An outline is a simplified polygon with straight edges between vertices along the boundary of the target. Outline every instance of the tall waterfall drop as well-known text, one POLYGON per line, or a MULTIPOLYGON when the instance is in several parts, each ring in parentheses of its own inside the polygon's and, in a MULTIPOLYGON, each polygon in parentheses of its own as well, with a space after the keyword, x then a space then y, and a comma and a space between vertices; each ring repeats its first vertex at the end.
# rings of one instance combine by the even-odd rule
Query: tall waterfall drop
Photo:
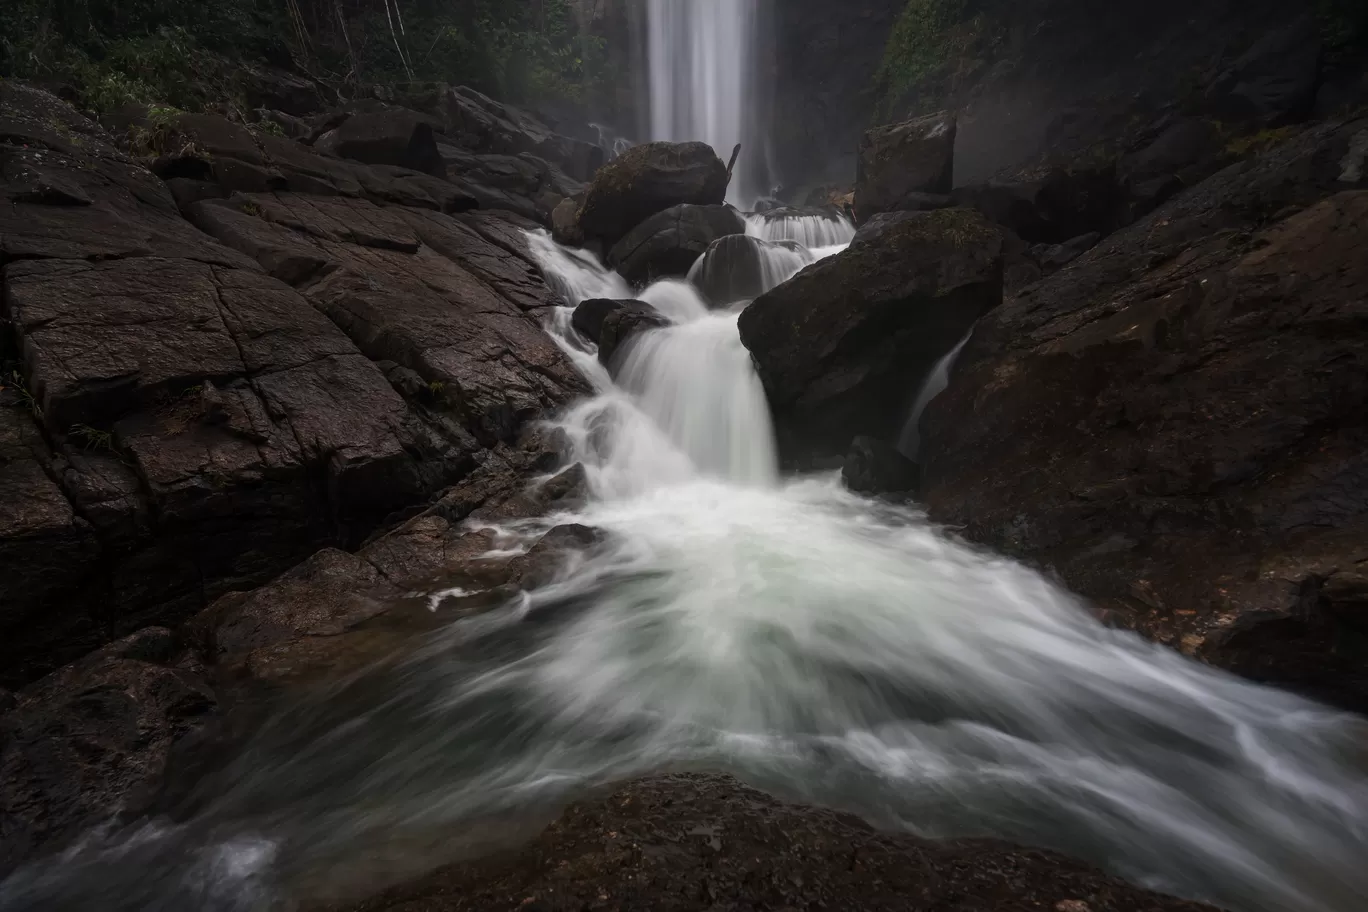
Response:
POLYGON ((750 162, 757 160, 747 146, 757 141, 759 131, 755 128, 757 87, 753 72, 758 33, 760 0, 647 0, 647 53, 649 64, 650 110, 650 139, 660 141, 707 141, 726 162, 736 144, 742 144, 744 153, 734 174, 728 199, 744 207, 767 191, 750 162))

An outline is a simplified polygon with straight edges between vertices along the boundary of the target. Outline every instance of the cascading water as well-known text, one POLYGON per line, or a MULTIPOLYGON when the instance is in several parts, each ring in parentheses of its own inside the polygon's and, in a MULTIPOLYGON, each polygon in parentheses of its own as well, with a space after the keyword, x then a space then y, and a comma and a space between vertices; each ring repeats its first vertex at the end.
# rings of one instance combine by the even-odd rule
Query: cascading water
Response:
MULTIPOLYGON (((208 781, 189 821, 94 835, 60 860, 24 868, 0 886, 0 910, 74 909, 254 912, 276 902, 327 895, 378 869, 393 879, 451 857, 453 833, 475 843, 604 783, 679 768, 718 768, 787 796, 857 812, 879 825, 931 836, 994 836, 1060 848, 1162 889, 1208 899, 1245 912, 1359 912, 1368 900, 1368 731, 1363 720, 1225 674, 1095 621, 1074 598, 1035 572, 946 538, 916 512, 853 496, 833 478, 779 479, 763 395, 735 331, 735 309, 709 310, 689 284, 673 280, 642 291, 674 324, 635 339, 613 380, 562 311, 552 330, 598 391, 559 419, 593 492, 580 510, 503 527, 502 546, 526 549, 551 527, 571 521, 599 529, 605 540, 567 563, 559 576, 491 614, 460 620, 420 644, 401 662, 382 665, 280 713, 222 773, 208 781)), ((529 240, 546 273, 571 301, 627 287, 586 253, 563 250, 538 233, 529 240)))
MULTIPOLYGON (((649 70, 651 139, 678 142, 703 140, 712 146, 725 162, 738 143, 745 147, 755 142, 754 121, 756 85, 753 70, 760 0, 647 0, 647 47, 649 70)), ((728 198, 745 206, 767 191, 753 166, 754 156, 748 153, 737 163, 728 198)))
POLYGON ((967 335, 953 349, 939 360, 927 376, 915 399, 908 418, 901 431, 898 442, 898 449, 904 456, 914 460, 918 457, 920 450, 920 421, 931 401, 948 387, 952 368, 971 336, 967 335))

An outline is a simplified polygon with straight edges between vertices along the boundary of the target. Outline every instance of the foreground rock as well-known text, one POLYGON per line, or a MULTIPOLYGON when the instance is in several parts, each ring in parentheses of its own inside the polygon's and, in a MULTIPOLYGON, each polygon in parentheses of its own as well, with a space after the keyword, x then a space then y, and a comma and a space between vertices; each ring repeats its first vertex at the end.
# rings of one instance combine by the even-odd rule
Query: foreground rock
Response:
POLYGON ((680 204, 714 206, 723 204, 729 180, 726 166, 706 142, 672 143, 657 142, 634 147, 600 169, 588 189, 578 217, 579 226, 586 237, 597 239, 609 250, 638 225, 655 214, 680 204))
POLYGON ((860 223, 880 213, 909 209, 918 210, 925 208, 924 201, 927 194, 947 194, 952 189, 955 141, 957 125, 953 115, 942 112, 900 123, 876 128, 867 132, 860 145, 853 209, 860 223))
POLYGON ((909 492, 916 488, 919 478, 919 469, 916 463, 900 453, 890 444, 874 438, 861 436, 853 441, 842 468, 842 476, 849 490, 870 495, 909 492))
POLYGON ((473 912, 498 909, 559 910, 606 909, 640 912, 731 909, 780 910, 906 910, 910 908, 992 910, 1012 907, 1073 912, 1200 912, 1207 907, 1149 893, 1052 854, 989 843, 931 843, 877 832, 850 817, 785 803, 722 776, 683 775, 640 781, 619 788, 612 795, 574 805, 528 846, 451 867, 346 908, 358 912, 473 912))
MULTIPOLYGON (((0 490, 21 504, 0 526, 0 679, 14 687, 148 623, 174 624, 230 590, 256 586, 326 544, 354 546, 469 473, 485 450, 513 440, 523 424, 584 391, 583 381, 540 327, 540 311, 558 302, 527 254, 517 221, 478 212, 452 217, 474 203, 457 186, 412 169, 346 160, 208 115, 181 115, 132 135, 166 182, 121 151, 102 130, 47 93, 7 81, 0 89, 4 211, 0 216, 4 333, 0 341, 0 490)), ((418 121, 385 115, 374 135, 431 138, 418 121)))
POLYGON ((707 206, 682 204, 660 212, 638 225, 609 250, 607 262, 630 282, 641 284, 660 278, 684 276, 715 240, 723 237, 745 234, 745 221, 735 209, 720 205, 707 206))
POLYGON ((1368 479, 1363 418, 1368 402, 1368 330, 1363 318, 1368 291, 1368 261, 1362 254, 1368 214, 1368 121, 1316 128, 1251 162, 1235 165, 1098 245, 979 323, 945 393, 932 403, 923 421, 923 494, 934 517, 999 550, 1045 564, 1113 620, 1198 657, 1362 709, 1368 708, 1368 656, 1364 608, 1368 601, 1368 479))
POLYGON ((937 360, 953 348, 977 319, 1002 302, 1002 236, 980 215, 967 210, 949 209, 909 215, 872 238, 854 242, 847 251, 818 263, 757 300, 740 315, 741 340, 752 353, 772 406, 782 451, 790 461, 844 456, 853 437, 863 435, 892 440, 920 383, 937 360))
POLYGON ((704 299, 713 307, 721 307, 756 298, 814 260, 811 252, 794 241, 769 241, 743 234, 734 234, 719 239, 711 244, 689 278, 704 299))

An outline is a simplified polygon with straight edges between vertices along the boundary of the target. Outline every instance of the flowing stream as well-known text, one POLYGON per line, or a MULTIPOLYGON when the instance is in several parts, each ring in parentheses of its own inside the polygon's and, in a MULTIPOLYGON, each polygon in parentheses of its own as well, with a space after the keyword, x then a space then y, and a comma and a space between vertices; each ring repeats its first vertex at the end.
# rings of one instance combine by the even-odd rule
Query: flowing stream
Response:
MULTIPOLYGON (((484 848, 596 786, 671 769, 719 769, 785 796, 857 812, 880 826, 932 836, 988 835, 1063 849, 1148 885, 1250 912, 1357 912, 1368 898, 1368 805, 1364 721, 1217 671, 1095 621, 1072 596, 1030 569, 956 542, 914 511, 852 496, 832 477, 781 477, 762 390, 736 333, 737 306, 709 310, 690 283, 670 280, 642 292, 673 324, 638 338, 610 378, 562 310, 551 330, 597 390, 558 419, 587 470, 593 494, 582 510, 507 526, 500 548, 522 550, 558 523, 577 522, 603 531, 604 541, 566 563, 557 578, 491 613, 467 618, 418 641, 403 661, 380 666, 282 711, 204 789, 190 819, 92 835, 62 859, 32 865, 0 886, 0 910, 261 910, 290 897, 325 895, 484 848)), ((532 248, 568 301, 631 290, 589 256, 534 234, 532 248)))

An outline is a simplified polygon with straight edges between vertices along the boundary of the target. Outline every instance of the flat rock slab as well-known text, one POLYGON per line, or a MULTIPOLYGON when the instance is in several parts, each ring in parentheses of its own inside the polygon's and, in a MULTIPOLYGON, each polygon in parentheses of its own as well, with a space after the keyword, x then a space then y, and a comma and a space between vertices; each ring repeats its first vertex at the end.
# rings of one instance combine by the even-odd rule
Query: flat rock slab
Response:
POLYGON ((528 846, 447 868, 412 883, 387 890, 357 905, 329 907, 331 912, 457 912, 514 909, 567 912, 589 909, 622 912, 681 912, 699 910, 860 910, 870 912, 928 909, 982 912, 1020 908, 1062 912, 1199 912, 1210 907, 1149 893, 1057 855, 989 843, 930 843, 907 837, 878 833, 853 818, 783 802, 721 776, 681 775, 633 782, 605 797, 574 805, 528 846))

